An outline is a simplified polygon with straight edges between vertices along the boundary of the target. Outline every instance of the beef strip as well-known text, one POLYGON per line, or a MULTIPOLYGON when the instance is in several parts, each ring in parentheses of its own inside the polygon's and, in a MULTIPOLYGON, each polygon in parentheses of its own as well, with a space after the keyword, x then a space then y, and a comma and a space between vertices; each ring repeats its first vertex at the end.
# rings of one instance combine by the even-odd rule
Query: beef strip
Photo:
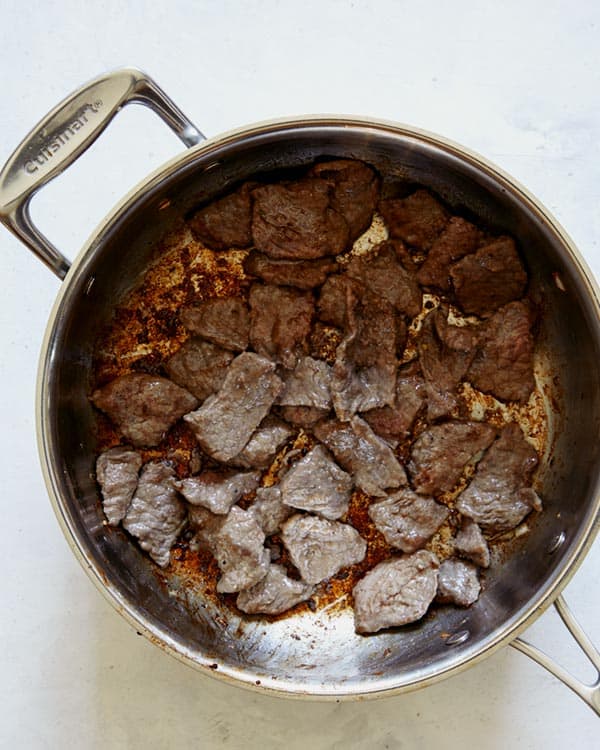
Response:
POLYGON ((165 364, 165 369, 171 380, 186 389, 201 401, 218 389, 222 381, 227 367, 230 363, 234 356, 231 352, 202 339, 192 337, 183 344, 180 348, 165 364))
POLYGON ((241 472, 230 471, 220 472, 208 470, 198 476, 189 477, 177 482, 175 486, 190 504, 203 506, 216 514, 227 514, 231 508, 243 495, 256 489, 260 480, 260 472, 255 471, 241 472))
POLYGON ((280 363, 288 369, 294 369, 300 357, 308 353, 308 341, 311 323, 314 312, 314 300, 311 293, 272 285, 253 284, 250 290, 249 299, 251 313, 250 342, 255 351, 280 363))
POLYGON ((423 263, 417 273, 417 281, 424 286, 432 286, 448 292, 451 286, 450 275, 450 265, 476 250, 482 238, 482 232, 474 225, 459 217, 452 217, 442 232, 434 241, 423 263))
POLYGON ((331 186, 319 179, 306 178, 299 181, 267 185, 257 188, 253 193, 254 198, 252 228, 254 247, 275 259, 312 259, 339 254, 345 250, 349 240, 349 228, 345 218, 331 206, 331 186))
POLYGON ((124 447, 120 446, 105 451, 99 455, 96 464, 96 477, 101 489, 103 501, 103 510, 110 525, 116 526, 124 518, 138 483, 138 473, 142 464, 142 458, 138 452, 124 447))
POLYGON ((253 251, 245 259, 243 265, 246 273, 260 278, 268 284, 288 286, 306 290, 321 286, 330 274, 337 270, 337 262, 331 258, 323 258, 315 260, 296 261, 292 260, 275 260, 261 253, 253 251))
POLYGON ((284 383, 284 388, 278 400, 279 404, 283 406, 307 406, 328 410, 331 406, 331 381, 332 375, 331 368, 326 362, 306 356, 300 359, 294 370, 282 376, 284 383))
POLYGON ((352 477, 340 468, 333 460, 330 454, 322 445, 318 445, 292 466, 280 482, 283 503, 291 507, 314 513, 330 520, 336 520, 347 512, 353 484, 352 477))
POLYGON ((155 561, 161 567, 166 567, 170 561, 170 550, 177 538, 186 520, 186 509, 175 488, 176 475, 172 468, 162 462, 150 462, 143 467, 137 487, 123 521, 123 526, 130 534, 138 539, 139 544, 155 561))
POLYGON ((386 628, 404 625, 418 620, 425 614, 437 591, 439 561, 433 553, 422 550, 411 555, 387 560, 378 564, 363 577, 353 588, 355 628, 358 633, 372 633, 386 628))
POLYGON ((380 201, 379 209, 383 216, 391 237, 400 239, 419 250, 428 250, 438 236, 442 232, 449 220, 449 215, 445 208, 426 190, 420 189, 404 199, 389 199, 380 201))
POLYGON ((317 307, 317 313, 319 320, 341 329, 346 326, 347 312, 348 286, 352 287, 356 283, 345 274, 336 274, 328 277, 320 291, 317 307))
POLYGON ((293 563, 306 583, 315 584, 331 577, 341 569, 362 561, 366 553, 366 543, 352 526, 314 516, 297 514, 285 521, 281 528, 281 538, 293 563))
POLYGON ((198 400, 189 392, 165 378, 143 373, 130 373, 118 377, 103 387, 93 392, 91 399, 96 407, 107 414, 117 427, 120 433, 136 447, 157 445, 167 430, 182 416, 197 406, 198 400))
POLYGON ((477 388, 502 400, 526 403, 535 387, 533 366, 534 348, 534 340, 531 330, 533 315, 530 306, 519 301, 510 303, 497 311, 492 317, 479 327, 476 353, 467 374, 467 379, 477 388))
POLYGON ((213 201, 196 212, 188 222, 194 236, 210 248, 214 250, 225 250, 233 247, 244 248, 252 243, 251 224, 252 209, 251 192, 256 183, 246 183, 234 192, 219 199, 213 201))
POLYGON ((316 424, 314 434, 333 454, 337 462, 354 477, 355 484, 366 493, 375 497, 386 496, 387 490, 404 486, 407 482, 405 471, 388 445, 372 431, 368 424, 358 417, 354 417, 349 423, 343 423, 336 420, 330 420, 316 424))
POLYGON ((465 607, 472 605, 478 598, 481 590, 477 568, 470 563, 454 559, 448 559, 441 563, 438 573, 438 587, 436 597, 436 602, 453 604, 465 607))
POLYGON ((260 613, 274 615, 279 614, 310 598, 314 591, 314 586, 289 578, 284 567, 280 565, 271 564, 267 574, 260 582, 251 588, 239 593, 235 605, 242 611, 249 614, 256 614, 260 613))
POLYGON ((483 568, 489 567, 491 561, 489 548, 486 540, 477 524, 469 518, 464 518, 461 525, 461 528, 454 541, 456 553, 483 568))
POLYGON ((408 467, 414 489, 419 493, 437 495, 452 489, 460 478, 467 463, 471 462, 480 452, 488 448, 496 438, 496 430, 487 423, 469 421, 465 422, 451 421, 430 427, 419 435, 412 447, 411 460, 408 467))
POLYGON ((244 351, 248 346, 250 322, 249 312, 245 301, 236 297, 208 299, 193 306, 182 309, 180 316, 183 325, 192 333, 225 349, 233 351, 244 351))
POLYGON ((327 416, 329 409, 325 409, 306 406, 282 406, 279 411, 284 420, 292 425, 304 428, 309 430, 320 420, 327 416))
POLYGON ((280 486, 276 485, 268 487, 259 487, 256 493, 256 498, 249 509, 267 536, 269 536, 278 532, 283 522, 292 515, 294 511, 288 506, 283 503, 280 486))
POLYGON ((500 237, 479 248, 475 253, 467 255, 450 267, 450 275, 457 300, 460 307, 464 312, 482 317, 488 316, 504 305, 523 296, 527 283, 527 274, 511 237, 500 237))
POLYGON ((270 413, 261 423, 241 452, 230 460, 231 464, 244 467, 267 468, 279 450, 293 436, 295 431, 287 424, 270 413))
POLYGON ((213 537, 211 547, 222 575, 217 584, 217 591, 221 593, 230 593, 248 589, 257 584, 267 575, 270 564, 270 556, 268 550, 264 548, 265 535, 252 513, 234 505, 213 537))
POLYGON ((185 415, 184 419, 189 424, 202 448, 215 459, 226 463, 238 455, 243 449, 281 391, 283 384, 274 372, 275 366, 271 361, 254 353, 246 352, 237 356, 230 365, 222 385, 218 392, 208 397, 199 409, 185 415))
POLYGON ((518 424, 511 423, 503 428, 498 439, 494 442, 478 465, 476 472, 470 484, 458 497, 456 507, 462 514, 471 518, 487 531, 494 532, 505 531, 516 527, 532 509, 541 510, 541 502, 529 486, 532 474, 538 463, 537 453, 525 438, 518 424))
POLYGON ((438 503, 431 498, 419 496, 409 489, 404 489, 383 500, 370 505, 368 512, 376 527, 383 535, 388 543, 406 553, 412 553, 424 546, 425 544, 448 518, 449 512, 448 508, 438 503))

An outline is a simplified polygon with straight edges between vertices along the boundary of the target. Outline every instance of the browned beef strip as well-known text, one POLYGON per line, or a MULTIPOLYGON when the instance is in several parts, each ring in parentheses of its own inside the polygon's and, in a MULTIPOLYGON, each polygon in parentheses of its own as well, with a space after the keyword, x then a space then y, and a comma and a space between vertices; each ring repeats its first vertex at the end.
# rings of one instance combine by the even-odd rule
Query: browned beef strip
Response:
POLYGON ((96 464, 96 477, 101 489, 103 501, 103 509, 110 525, 116 526, 124 518, 138 483, 138 473, 142 464, 142 458, 138 452, 122 446, 118 446, 105 451, 99 455, 96 464))
POLYGON ((353 285, 354 282, 345 274, 336 274, 330 276, 323 285, 320 291, 317 307, 317 313, 320 321, 328 323, 340 329, 344 328, 346 324, 347 312, 348 287, 353 285))
POLYGON ((473 460, 477 454, 489 447, 496 437, 496 431, 490 424, 479 422, 466 422, 450 421, 430 427, 419 435, 412 447, 411 460, 408 467, 414 489, 419 493, 436 495, 451 490, 459 480, 467 463, 473 460))
POLYGON ((436 602, 453 604, 465 607, 472 605, 478 598, 481 588, 477 568, 470 563, 454 559, 448 559, 441 563, 438 573, 438 587, 436 597, 436 602))
POLYGON ((506 531, 518 525, 532 509, 541 510, 541 502, 530 487, 531 477, 538 463, 538 457, 535 450, 525 438, 518 424, 512 422, 503 428, 498 439, 494 442, 478 465, 476 472, 470 484, 458 497, 456 507, 462 514, 471 518, 487 531, 494 532, 506 531))
POLYGON ((270 564, 270 556, 268 550, 264 548, 265 535, 255 518, 249 511, 245 511, 234 505, 212 538, 211 548, 222 574, 217 584, 217 591, 223 593, 239 592, 255 585, 267 575, 270 564))
POLYGON ((311 259, 340 254, 346 247, 349 240, 349 228, 345 218, 332 207, 330 185, 319 179, 308 178, 294 182, 266 185, 253 190, 254 199, 252 227, 253 242, 257 249, 276 259, 311 259))
POLYGON ((331 383, 332 375, 331 368, 326 362, 309 357, 303 357, 298 362, 293 371, 283 374, 284 388, 278 400, 278 404, 285 406, 305 406, 328 410, 331 406, 331 383))
POLYGON ((466 377, 477 389, 489 393, 502 400, 526 403, 535 387, 533 366, 534 346, 534 338, 531 330, 533 315, 530 307, 522 302, 517 301, 500 308, 492 317, 479 327, 476 353, 466 377))
POLYGON ((248 467, 265 468, 269 466, 279 450, 296 433, 287 423, 270 413, 261 423, 240 453, 228 462, 234 465, 248 467))
POLYGON ((213 298, 184 309, 180 312, 181 321, 189 331, 225 349, 235 351, 244 351, 248 345, 250 321, 247 305, 243 300, 235 297, 213 298))
POLYGON ((278 532, 282 523, 294 513, 293 509, 283 503, 280 485, 274 485, 269 487, 259 487, 256 493, 256 498, 248 510, 254 517, 267 536, 269 536, 278 532))
POLYGON ((480 247, 475 253, 466 256, 450 267, 450 275, 457 300, 460 307, 465 313, 477 315, 483 317, 490 315, 504 305, 523 296, 527 283, 527 274, 518 253, 513 239, 509 237, 500 237, 480 247))
POLYGON ((272 285, 253 284, 250 290, 249 299, 251 314, 250 341, 252 346, 258 353, 275 360, 290 370, 295 367, 300 357, 308 353, 308 343, 311 323, 314 312, 314 300, 311 293, 272 285))
POLYGON ((209 342, 198 338, 192 337, 183 344, 180 348, 165 364, 165 369, 171 380, 186 389, 201 401, 217 390, 222 382, 226 369, 234 355, 229 351, 209 342))
POLYGON ((400 199, 389 199, 380 201, 379 209, 383 216, 392 238, 399 238, 408 244, 420 250, 428 250, 438 236, 442 232, 449 220, 449 215, 445 208, 426 190, 420 189, 406 198, 400 199))
POLYGON ((387 498, 370 505, 368 512, 376 527, 383 535, 388 543, 406 553, 412 553, 424 546, 425 544, 448 518, 449 512, 448 508, 429 497, 421 497, 409 489, 405 489, 391 495, 387 498))
POLYGON ((436 287, 445 291, 449 290, 451 286, 450 275, 450 265, 476 250, 482 238, 482 232, 474 225, 459 217, 452 217, 442 232, 434 241, 425 260, 417 272, 417 279, 420 284, 436 287))
POLYGON ((243 263, 246 273, 260 278, 268 284, 290 286, 301 289, 308 290, 322 285, 330 274, 337 270, 338 265, 333 258, 324 258, 313 260, 296 261, 292 260, 275 260, 262 253, 253 251, 246 258, 243 263))
POLYGON ((283 406, 278 410, 284 420, 292 425, 304 428, 309 430, 320 420, 327 416, 329 409, 325 409, 306 406, 283 406))
POLYGON ((299 603, 308 600, 314 591, 314 586, 289 578, 283 566, 271 564, 266 576, 254 586, 239 593, 235 605, 242 611, 249 614, 255 614, 259 613, 275 615, 286 611, 299 603))
POLYGON ((233 247, 244 248, 252 243, 251 224, 252 209, 251 192, 256 183, 246 183, 234 192, 210 203, 196 212, 188 222, 195 237, 213 250, 225 250, 233 247))
POLYGON ((239 472, 231 471, 219 472, 208 470, 198 475, 186 478, 175 483, 176 487, 190 504, 203 506, 216 514, 227 514, 231 508, 243 495, 256 489, 260 480, 260 472, 255 471, 239 472))
POLYGON ((355 628, 358 633, 372 633, 387 628, 401 626, 418 620, 425 614, 437 591, 439 561, 433 553, 422 550, 411 555, 390 559, 380 563, 367 573, 353 589, 355 628))
POLYGON ((107 414, 117 427, 120 433, 137 447, 156 445, 162 438, 165 432, 182 416, 197 406, 198 400, 189 392, 165 378, 143 373, 131 373, 118 377, 92 394, 91 399, 96 407, 107 414))
POLYGON ((462 557, 466 558, 480 567, 487 568, 490 564, 490 553, 488 545, 479 527, 475 522, 468 518, 464 518, 461 525, 461 528, 454 541, 456 553, 462 557))

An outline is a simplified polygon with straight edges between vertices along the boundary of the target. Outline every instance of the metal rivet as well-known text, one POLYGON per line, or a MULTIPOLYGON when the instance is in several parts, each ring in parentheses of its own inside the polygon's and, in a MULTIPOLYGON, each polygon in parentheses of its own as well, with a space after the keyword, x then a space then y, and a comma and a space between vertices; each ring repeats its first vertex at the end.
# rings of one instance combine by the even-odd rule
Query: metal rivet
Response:
POLYGON ((470 635, 470 631, 466 629, 456 632, 448 637, 445 642, 446 645, 458 645, 463 643, 469 639, 470 635))
POLYGON ((547 554, 552 554, 558 550, 562 546, 566 539, 566 534, 564 530, 557 535, 552 539, 547 549, 547 554))

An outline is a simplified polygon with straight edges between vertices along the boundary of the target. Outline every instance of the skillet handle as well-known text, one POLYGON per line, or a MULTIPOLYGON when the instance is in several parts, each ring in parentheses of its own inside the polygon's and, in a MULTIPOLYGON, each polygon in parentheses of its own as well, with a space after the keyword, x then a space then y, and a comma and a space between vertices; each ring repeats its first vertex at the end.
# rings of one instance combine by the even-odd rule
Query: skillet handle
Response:
POLYGON ((560 594, 555 601, 554 605, 563 622, 579 646, 586 655, 596 670, 597 677, 594 683, 590 685, 583 683, 562 667, 555 662, 545 653, 528 642, 520 638, 515 639, 510 645, 528 656, 547 670, 573 691, 600 716, 600 654, 591 642, 574 617, 562 596, 560 594))
POLYGON ((185 116, 161 88, 146 74, 134 68, 123 68, 96 78, 74 92, 59 104, 35 126, 15 150, 0 173, 0 220, 62 280, 70 267, 70 261, 33 225, 28 206, 34 194, 76 160, 101 134, 116 114, 126 105, 133 102, 149 106, 170 127, 186 146, 191 147, 204 140, 204 136, 185 116))

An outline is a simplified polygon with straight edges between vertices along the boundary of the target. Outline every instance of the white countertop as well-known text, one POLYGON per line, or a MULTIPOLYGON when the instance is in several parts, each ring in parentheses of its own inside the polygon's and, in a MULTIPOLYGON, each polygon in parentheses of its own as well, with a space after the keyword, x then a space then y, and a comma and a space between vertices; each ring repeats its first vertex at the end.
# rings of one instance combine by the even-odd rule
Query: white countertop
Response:
MULTIPOLYGON (((446 135, 495 161, 539 197, 570 233, 597 277, 600 273, 600 6, 595 2, 522 1, 389 2, 176 2, 156 4, 109 0, 91 4, 65 0, 25 6, 8 0, 0 13, 2 102, 0 106, 0 164, 40 117, 79 84, 110 68, 131 64, 148 70, 206 135, 274 116, 324 112, 358 114, 401 121, 446 135)), ((34 386, 43 330, 60 282, 4 229, 0 230, 0 267, 4 300, 0 309, 3 512, 3 572, 0 581, 0 747, 23 748, 329 748, 532 748, 598 748, 599 719, 568 690, 521 654, 507 647, 465 673, 423 691, 384 700, 345 704, 286 701, 233 688, 194 672, 137 636, 98 593, 70 552, 53 515, 41 476, 35 441, 34 386)), ((150 111, 129 107, 80 162, 40 194, 33 205, 34 220, 72 258, 97 222, 129 187, 181 147, 150 111)), ((600 544, 597 540, 566 592, 566 598, 593 640, 600 644, 600 544)), ((526 635, 587 679, 591 673, 552 611, 542 615, 526 635)))

